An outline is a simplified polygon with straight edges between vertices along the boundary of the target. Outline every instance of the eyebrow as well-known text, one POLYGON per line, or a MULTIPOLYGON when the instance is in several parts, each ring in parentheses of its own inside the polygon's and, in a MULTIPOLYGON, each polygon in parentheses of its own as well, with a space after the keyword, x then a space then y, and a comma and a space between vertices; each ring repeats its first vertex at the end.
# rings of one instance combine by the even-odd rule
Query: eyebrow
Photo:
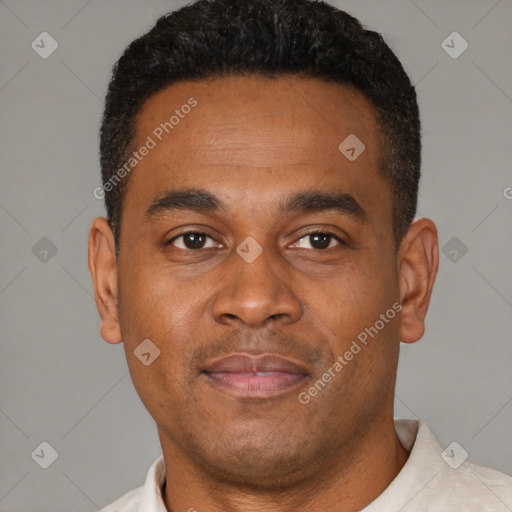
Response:
POLYGON ((293 195, 285 199, 281 207, 284 213, 290 214, 297 213, 309 214, 329 211, 333 211, 350 217, 361 225, 367 223, 367 216, 365 211, 353 196, 347 193, 339 192, 334 193, 326 192, 305 191, 293 195))
MULTIPOLYGON (((305 214, 333 211, 350 217, 360 224, 366 224, 367 216, 365 211, 351 194, 340 192, 335 193, 309 190, 296 193, 283 199, 280 204, 280 209, 284 215, 296 214, 300 213, 305 214)), ((212 193, 202 189, 187 188, 170 190, 155 198, 147 210, 145 216, 148 221, 157 216, 176 211, 192 211, 200 213, 215 213, 227 211, 227 206, 219 197, 212 193)))
POLYGON ((146 217, 150 218, 160 214, 175 211, 184 211, 188 210, 203 213, 211 213, 225 210, 224 204, 218 197, 211 193, 200 189, 175 189, 166 192, 162 195, 154 199, 152 203, 146 212, 146 217))

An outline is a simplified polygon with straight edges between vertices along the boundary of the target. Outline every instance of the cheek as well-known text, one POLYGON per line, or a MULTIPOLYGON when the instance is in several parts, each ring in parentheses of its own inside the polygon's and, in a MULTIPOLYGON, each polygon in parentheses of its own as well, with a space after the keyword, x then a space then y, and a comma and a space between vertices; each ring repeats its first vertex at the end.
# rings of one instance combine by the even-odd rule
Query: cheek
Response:
POLYGON ((189 330, 191 325, 187 316, 190 301, 185 300, 186 288, 182 286, 171 287, 172 279, 155 278, 155 274, 139 272, 130 274, 138 277, 120 282, 120 313, 121 329, 127 361, 134 386, 143 403, 154 418, 162 418, 180 407, 179 397, 183 395, 184 383, 188 377, 182 362, 188 358, 187 351, 191 346, 191 334, 189 330), (149 357, 142 356, 149 352, 149 357), (143 351, 138 347, 145 347, 143 351))
POLYGON ((377 319, 380 313, 384 312, 389 306, 383 307, 386 301, 384 294, 386 287, 383 277, 374 262, 370 265, 354 265, 349 268, 345 268, 337 274, 333 274, 329 280, 321 283, 311 283, 306 292, 307 302, 318 319, 328 326, 339 341, 341 349, 349 339, 357 335, 359 331, 377 319))
MULTIPOLYGON (((318 317, 310 320, 325 331, 330 350, 335 359, 341 356, 343 368, 332 389, 333 393, 348 401, 352 400, 356 397, 361 400, 366 400, 366 393, 376 393, 375 399, 383 397, 377 392, 393 373, 398 355, 398 337, 399 327, 398 316, 392 306, 395 301, 396 284, 390 271, 383 261, 376 258, 372 260, 368 259, 367 264, 353 267, 350 272, 346 271, 333 278, 328 288, 316 286, 310 288, 309 296, 316 304, 315 310, 318 317), (385 315, 384 321, 380 318, 385 315)), ((381 389, 382 393, 387 387, 388 383, 381 389)))
POLYGON ((121 330, 126 350, 135 350, 136 346, 146 339, 151 340, 160 350, 158 362, 170 369, 177 375, 182 373, 181 364, 195 343, 197 344, 201 318, 197 315, 204 314, 200 298, 204 296, 205 284, 197 282, 184 282, 167 269, 155 269, 148 269, 124 273, 135 277, 123 280, 120 286, 120 316, 121 330))
POLYGON ((160 271, 140 265, 133 265, 128 268, 120 266, 119 293, 119 302, 121 318, 121 326, 125 337, 140 336, 151 338, 151 336, 160 338, 175 321, 186 314, 185 287, 179 285, 174 278, 160 271))

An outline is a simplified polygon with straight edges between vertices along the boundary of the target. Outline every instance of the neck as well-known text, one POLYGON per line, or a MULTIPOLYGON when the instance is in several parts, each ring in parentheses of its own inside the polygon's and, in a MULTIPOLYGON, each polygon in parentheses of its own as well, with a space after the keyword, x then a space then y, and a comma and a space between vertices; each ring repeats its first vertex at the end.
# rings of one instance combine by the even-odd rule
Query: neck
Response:
POLYGON ((164 502, 168 512, 175 512, 183 510, 202 512, 255 512, 263 510, 270 512, 318 512, 328 510, 338 512, 355 512, 367 506, 383 492, 404 466, 408 456, 407 452, 400 443, 394 428, 393 418, 389 417, 385 422, 376 422, 375 427, 362 433, 334 453, 324 457, 317 467, 313 464, 284 485, 265 485, 250 483, 230 482, 226 475, 211 474, 185 456, 182 452, 160 434, 167 474, 164 496, 164 502))

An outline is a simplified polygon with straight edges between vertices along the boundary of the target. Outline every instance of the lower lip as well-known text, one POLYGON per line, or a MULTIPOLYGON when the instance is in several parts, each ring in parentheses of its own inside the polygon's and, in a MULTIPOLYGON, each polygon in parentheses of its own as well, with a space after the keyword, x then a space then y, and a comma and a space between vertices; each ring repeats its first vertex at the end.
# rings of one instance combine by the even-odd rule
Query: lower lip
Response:
POLYGON ((238 396, 249 397, 268 397, 285 391, 294 388, 306 378, 306 375, 286 372, 277 372, 260 372, 256 373, 250 372, 206 372, 204 373, 210 382, 238 396))

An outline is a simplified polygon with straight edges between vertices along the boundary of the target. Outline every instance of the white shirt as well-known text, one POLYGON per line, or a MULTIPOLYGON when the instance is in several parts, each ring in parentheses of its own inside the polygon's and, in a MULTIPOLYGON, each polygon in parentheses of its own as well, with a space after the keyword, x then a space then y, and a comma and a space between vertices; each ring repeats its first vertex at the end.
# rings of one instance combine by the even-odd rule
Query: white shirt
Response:
MULTIPOLYGON (((456 446, 454 451, 449 446, 445 453, 424 421, 410 420, 395 420, 395 426, 400 442, 409 453, 409 458, 400 472, 383 493, 360 512, 512 512, 512 477, 491 469, 473 464, 458 458, 457 454, 462 452, 456 446)), ((102 511, 104 512, 168 512, 162 499, 162 490, 166 474, 163 456, 159 456, 151 465, 144 485, 130 491, 102 511)))

